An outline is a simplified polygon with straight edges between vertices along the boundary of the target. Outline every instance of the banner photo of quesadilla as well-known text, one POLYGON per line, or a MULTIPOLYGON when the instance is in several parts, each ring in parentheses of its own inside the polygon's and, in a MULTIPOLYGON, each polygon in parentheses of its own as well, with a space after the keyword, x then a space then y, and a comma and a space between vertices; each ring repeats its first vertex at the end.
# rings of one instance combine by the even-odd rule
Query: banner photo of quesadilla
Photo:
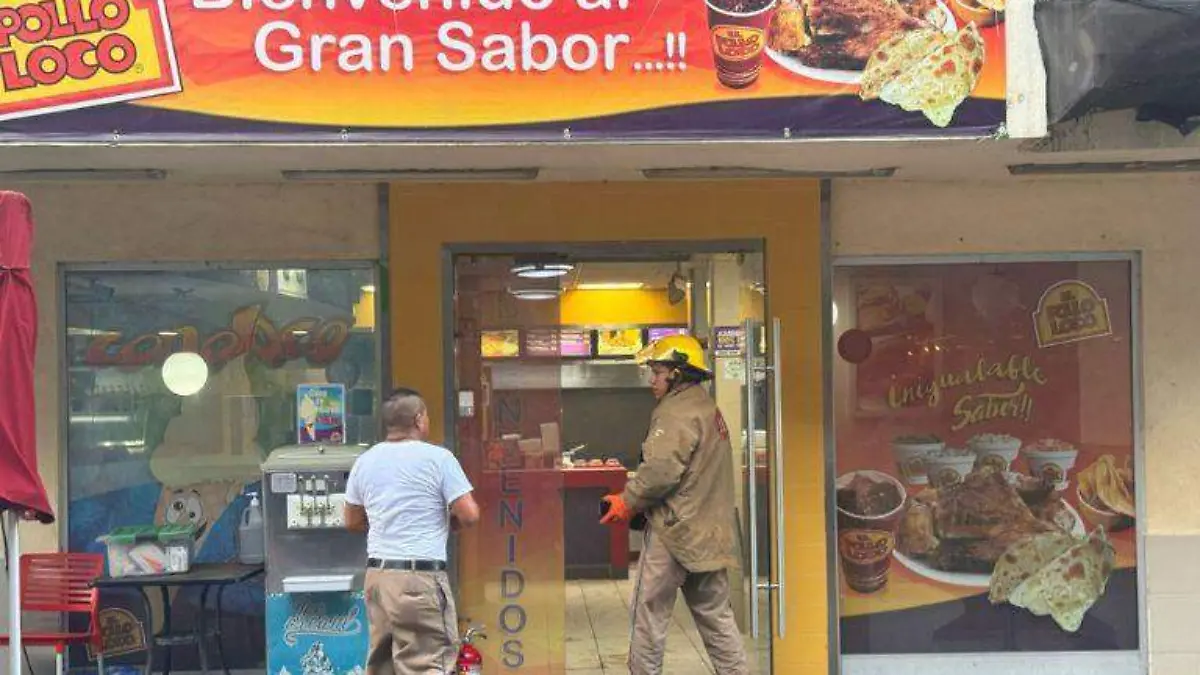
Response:
POLYGON ((879 45, 872 53, 865 67, 860 88, 860 99, 865 100, 879 99, 910 112, 920 111, 936 126, 944 128, 949 125, 957 108, 974 90, 985 63, 985 46, 976 24, 970 23, 951 35, 933 29, 917 30, 898 34, 879 45))
POLYGON ((1025 609, 1037 616, 1050 616, 1063 630, 1073 633, 1079 630, 1086 613, 1104 593, 1115 562, 1115 551, 1102 528, 1098 528, 1086 540, 1059 533, 1049 533, 1026 538, 1012 545, 997 563, 992 576, 989 597, 991 604, 1007 603, 1025 609))

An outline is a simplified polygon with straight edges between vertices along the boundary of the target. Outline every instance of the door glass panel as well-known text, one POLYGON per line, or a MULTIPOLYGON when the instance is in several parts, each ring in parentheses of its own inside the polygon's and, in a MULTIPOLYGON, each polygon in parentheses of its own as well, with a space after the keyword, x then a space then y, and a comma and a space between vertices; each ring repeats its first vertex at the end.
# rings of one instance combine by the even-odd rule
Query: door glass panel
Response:
MULTIPOLYGON (((551 277, 539 279, 516 276, 513 258, 494 257, 460 257, 455 263, 454 333, 456 421, 454 442, 484 515, 479 525, 458 537, 457 562, 460 619, 486 628, 489 639, 478 644, 494 672, 564 672, 564 531, 563 472, 557 468, 563 454, 562 419, 561 354, 575 349, 578 338, 573 334, 564 339, 558 328, 560 279, 551 277)), ((595 500, 588 513, 571 515, 577 526, 603 532, 597 523, 595 500)))
POLYGON ((698 321, 707 337, 716 375, 713 385, 714 395, 730 430, 733 442, 738 529, 742 566, 731 573, 735 593, 732 599, 747 646, 747 653, 755 672, 770 673, 771 615, 772 524, 770 518, 772 506, 771 456, 768 429, 770 402, 769 382, 766 377, 767 347, 763 321, 765 313, 765 291, 762 281, 761 254, 705 255, 701 283, 694 283, 692 289, 705 288, 695 294, 697 306, 707 302, 708 319, 698 321))

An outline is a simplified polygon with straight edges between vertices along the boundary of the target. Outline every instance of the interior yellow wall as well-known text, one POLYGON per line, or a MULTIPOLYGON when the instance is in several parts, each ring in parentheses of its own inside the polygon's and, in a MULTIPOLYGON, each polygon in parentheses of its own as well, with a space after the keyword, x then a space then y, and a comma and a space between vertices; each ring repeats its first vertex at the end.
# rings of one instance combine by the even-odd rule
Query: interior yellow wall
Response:
POLYGON ((775 642, 774 671, 778 673, 827 672, 830 642, 826 571, 822 389, 819 187, 816 181, 771 181, 765 182, 584 184, 398 184, 391 189, 392 230, 390 236, 391 316, 403 324, 392 329, 393 380, 428 392, 435 438, 443 437, 443 381, 447 355, 443 354, 442 271, 444 245, 492 242, 613 242, 753 239, 765 240, 769 315, 781 319, 783 360, 782 405, 786 435, 784 482, 787 554, 787 634, 775 642))
POLYGON ((560 321, 563 325, 597 326, 623 324, 688 324, 688 309, 686 303, 670 304, 665 290, 647 289, 633 290, 573 290, 563 294, 559 305, 560 321))

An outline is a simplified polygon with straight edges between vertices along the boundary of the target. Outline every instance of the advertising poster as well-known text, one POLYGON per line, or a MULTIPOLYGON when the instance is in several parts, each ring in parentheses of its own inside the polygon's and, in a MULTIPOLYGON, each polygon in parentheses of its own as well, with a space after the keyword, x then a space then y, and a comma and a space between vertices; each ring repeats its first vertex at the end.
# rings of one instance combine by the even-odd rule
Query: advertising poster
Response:
POLYGON ((1131 267, 1127 261, 993 263, 842 268, 835 278, 835 297, 852 306, 836 326, 837 537, 842 654, 1135 650, 1139 649, 1136 491, 1131 320, 1131 267))
POLYGON ((345 442, 346 402, 344 385, 320 384, 322 385, 301 385, 297 387, 297 427, 298 443, 341 443, 345 442))
POLYGON ((57 140, 314 140, 334 143, 391 140, 530 140, 720 138, 793 138, 880 135, 993 134, 1005 120, 1005 17, 1001 0, 314 0, 0 0, 0 140, 52 137, 57 140))

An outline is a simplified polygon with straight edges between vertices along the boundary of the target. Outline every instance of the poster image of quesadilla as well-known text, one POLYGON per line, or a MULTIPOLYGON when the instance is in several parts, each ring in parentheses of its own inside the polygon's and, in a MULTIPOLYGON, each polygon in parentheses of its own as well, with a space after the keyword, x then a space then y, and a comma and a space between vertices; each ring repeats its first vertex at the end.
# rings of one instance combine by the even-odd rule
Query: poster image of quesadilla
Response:
POLYGON ((957 108, 974 90, 985 63, 985 46, 975 24, 970 23, 950 36, 931 31, 895 36, 879 46, 872 54, 863 75, 860 96, 863 100, 879 99, 910 112, 920 111, 936 126, 943 128, 949 125, 957 108))
POLYGON ((955 17, 942 0, 781 0, 768 26, 767 52, 775 62, 794 73, 814 79, 838 83, 857 84, 876 46, 912 32, 953 32, 956 28, 955 17))
POLYGON ((1037 616, 1050 616, 1065 631, 1074 633, 1079 629, 1087 612, 1104 593, 1115 563, 1115 552, 1102 527, 1084 539, 1058 533, 1047 533, 1026 538, 1013 544, 999 560, 993 573, 988 597, 992 604, 1007 603, 1027 610, 1037 616))

